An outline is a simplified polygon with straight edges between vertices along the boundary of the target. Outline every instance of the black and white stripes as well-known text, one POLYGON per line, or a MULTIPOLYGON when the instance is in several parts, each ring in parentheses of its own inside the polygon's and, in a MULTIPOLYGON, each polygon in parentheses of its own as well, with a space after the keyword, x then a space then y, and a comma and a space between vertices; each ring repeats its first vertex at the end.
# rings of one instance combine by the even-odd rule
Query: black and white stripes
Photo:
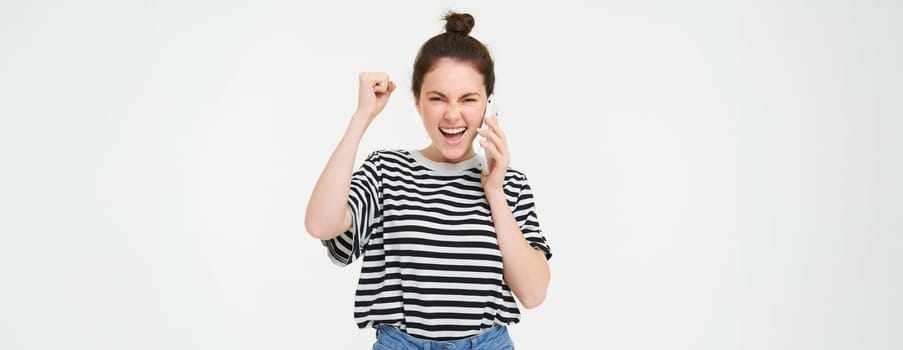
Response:
MULTIPOLYGON (((431 162, 416 151, 374 151, 353 175, 348 204, 353 216, 352 228, 338 237, 324 242, 333 261, 339 265, 346 265, 363 255, 363 263, 355 299, 354 316, 360 328, 392 323, 417 337, 438 340, 457 339, 473 335, 495 324, 509 324, 519 322, 520 314, 512 294, 503 278, 501 257, 475 158, 455 164, 431 162)), ((509 205, 525 237, 532 246, 544 252, 547 258, 551 258, 551 251, 541 231, 534 208, 533 196, 524 174, 509 168, 506 176, 504 188, 509 205)))

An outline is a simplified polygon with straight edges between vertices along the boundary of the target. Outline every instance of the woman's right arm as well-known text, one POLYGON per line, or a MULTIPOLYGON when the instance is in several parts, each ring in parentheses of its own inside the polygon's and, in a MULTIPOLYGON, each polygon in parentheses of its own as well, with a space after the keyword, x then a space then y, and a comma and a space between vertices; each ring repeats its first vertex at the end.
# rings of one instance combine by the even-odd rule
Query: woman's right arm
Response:
POLYGON ((360 141, 370 123, 382 110, 395 87, 394 83, 390 81, 386 73, 360 73, 359 78, 359 86, 358 107, 351 119, 344 135, 328 161, 313 190, 306 210, 305 227, 310 235, 321 240, 332 239, 351 228, 351 213, 347 206, 355 158, 360 141))

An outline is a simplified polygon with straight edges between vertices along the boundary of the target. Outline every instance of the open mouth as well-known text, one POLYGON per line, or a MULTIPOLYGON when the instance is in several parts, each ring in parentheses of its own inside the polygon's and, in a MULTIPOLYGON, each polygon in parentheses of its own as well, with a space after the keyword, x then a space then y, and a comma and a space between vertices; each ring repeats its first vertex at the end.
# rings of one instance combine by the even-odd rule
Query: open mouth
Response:
POLYGON ((467 129, 466 127, 454 128, 444 128, 440 127, 439 129, 442 134, 448 143, 452 145, 455 145, 459 143, 463 140, 465 132, 467 129))

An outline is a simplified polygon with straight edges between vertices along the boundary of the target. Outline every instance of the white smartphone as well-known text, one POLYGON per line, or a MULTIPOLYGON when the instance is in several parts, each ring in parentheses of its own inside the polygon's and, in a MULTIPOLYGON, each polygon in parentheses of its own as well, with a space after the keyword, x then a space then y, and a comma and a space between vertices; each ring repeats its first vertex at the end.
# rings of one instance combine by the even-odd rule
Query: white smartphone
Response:
MULTIPOLYGON (((492 161, 490 156, 480 144, 479 141, 484 138, 478 134, 473 141, 473 147, 479 158, 479 164, 482 174, 488 175, 491 168, 490 162, 492 161)), ((490 95, 487 100, 487 106, 484 112, 483 122, 480 129, 486 129, 485 121, 493 116, 497 117, 498 112, 494 95, 490 95)))

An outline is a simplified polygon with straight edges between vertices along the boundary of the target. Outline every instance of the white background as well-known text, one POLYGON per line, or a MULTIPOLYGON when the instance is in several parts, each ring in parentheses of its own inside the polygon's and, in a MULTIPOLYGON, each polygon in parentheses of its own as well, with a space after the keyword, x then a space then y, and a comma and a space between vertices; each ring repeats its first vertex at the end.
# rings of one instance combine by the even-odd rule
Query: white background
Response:
POLYGON ((0 9, 0 349, 369 349, 374 332, 355 328, 351 305, 360 262, 344 269, 331 265, 322 246, 304 232, 303 219, 309 193, 356 105, 357 72, 367 70, 387 71, 400 87, 362 142, 358 159, 376 148, 420 148, 428 143, 410 94, 411 65, 420 43, 442 30, 441 14, 447 8, 470 12, 477 18, 473 35, 488 44, 496 59, 499 108, 513 154, 512 166, 527 173, 536 195, 539 217, 554 252, 548 299, 510 329, 519 349, 561 349, 563 342, 601 349, 898 349, 903 347, 903 140, 903 8, 898 1, 552 1, 533 4, 466 1, 152 1, 5 1, 0 9))

